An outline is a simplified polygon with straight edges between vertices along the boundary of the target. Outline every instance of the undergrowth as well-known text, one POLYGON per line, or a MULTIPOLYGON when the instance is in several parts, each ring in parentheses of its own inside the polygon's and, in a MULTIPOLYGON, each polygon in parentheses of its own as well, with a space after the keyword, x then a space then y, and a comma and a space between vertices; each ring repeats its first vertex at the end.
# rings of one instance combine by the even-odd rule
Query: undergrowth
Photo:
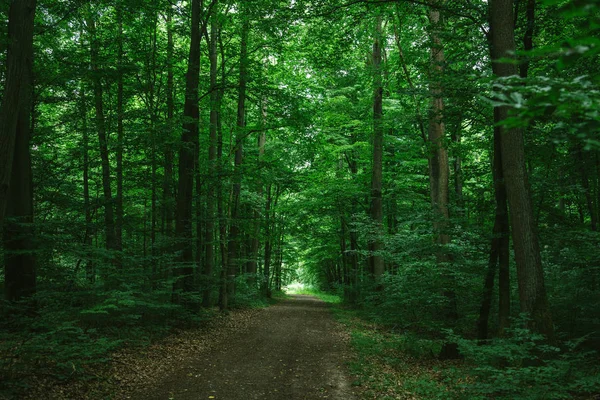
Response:
MULTIPOLYGON (((123 348, 142 348, 169 335, 175 329, 191 329, 203 327, 218 314, 218 307, 207 309, 201 307, 201 298, 196 294, 182 296, 181 304, 172 304, 170 287, 150 291, 134 290, 123 286, 118 289, 102 291, 95 287, 75 289, 67 292, 43 292, 35 298, 35 313, 25 306, 6 303, 1 304, 2 316, 0 320, 0 399, 17 399, 33 385, 43 382, 63 383, 71 381, 105 380, 105 374, 113 353, 123 348)), ((246 283, 246 277, 240 277, 237 283, 236 294, 231 303, 232 308, 262 308, 277 301, 282 296, 276 292, 272 299, 266 299, 246 283)))
MULTIPOLYGON (((353 385, 357 386, 365 399, 381 399, 498 400, 525 400, 596 399, 600 391, 600 369, 597 354, 582 345, 585 340, 560 342, 550 345, 540 336, 522 328, 514 328, 507 331, 504 337, 489 341, 483 345, 479 341, 462 337, 450 331, 437 337, 376 318, 370 307, 350 307, 342 302, 340 296, 308 290, 306 294, 314 295, 333 304, 334 315, 351 332, 351 343, 356 357, 350 364, 351 371, 355 377, 353 385), (457 343, 463 358, 459 360, 441 361, 438 356, 445 341, 457 343)), ((512 326, 523 326, 523 321, 514 320, 512 326)))

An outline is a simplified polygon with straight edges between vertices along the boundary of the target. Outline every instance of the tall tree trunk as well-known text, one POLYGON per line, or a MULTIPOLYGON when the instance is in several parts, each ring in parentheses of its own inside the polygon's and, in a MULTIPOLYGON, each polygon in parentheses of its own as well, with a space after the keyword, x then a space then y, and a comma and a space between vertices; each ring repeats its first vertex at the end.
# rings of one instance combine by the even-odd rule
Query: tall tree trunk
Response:
MULTIPOLYGON (((118 250, 116 233, 110 172, 110 166, 108 144, 108 139, 104 112, 103 95, 103 90, 101 78, 102 72, 99 65, 99 52, 100 44, 96 35, 96 27, 94 17, 90 12, 87 19, 87 26, 90 37, 91 44, 90 51, 90 61, 92 77, 92 81, 94 89, 94 100, 96 116, 96 127, 99 143, 99 147, 101 159, 102 176, 105 232, 107 250, 118 250)), ((110 258, 114 260, 115 254, 110 254, 110 258)))
MULTIPOLYGON (((158 47, 158 16, 156 12, 152 14, 153 30, 151 40, 152 46, 151 59, 148 67, 149 85, 148 102, 150 121, 150 127, 149 127, 151 151, 150 157, 151 165, 151 224, 150 228, 151 258, 151 276, 156 276, 157 270, 157 258, 156 239, 158 214, 157 210, 158 196, 157 174, 158 168, 157 145, 157 123, 158 119, 156 102, 157 63, 156 63, 158 47)), ((195 153, 195 165, 197 165, 197 156, 195 153)))
MULTIPOLYGON (((430 81, 431 103, 428 136, 430 149, 429 158, 429 169, 431 201, 434 214, 434 230, 436 237, 436 243, 441 246, 447 245, 450 239, 447 231, 448 227, 449 211, 448 207, 449 197, 449 162, 447 150, 444 145, 445 129, 443 118, 444 109, 443 92, 441 80, 444 66, 445 58, 440 36, 440 12, 432 8, 429 13, 429 17, 432 28, 431 66, 432 76, 430 81)), ((437 256, 439 263, 449 262, 448 256, 444 250, 440 249, 437 256)))
POLYGON ((7 77, 2 106, 0 110, 0 154, 3 161, 0 165, 0 224, 6 214, 6 219, 3 224, 4 232, 4 275, 5 296, 8 301, 17 301, 32 296, 36 290, 36 268, 33 239, 33 194, 30 150, 29 145, 32 132, 31 116, 33 91, 33 32, 36 1, 12 1, 9 12, 9 46, 7 58, 7 77), (10 161, 10 165, 4 164, 4 160, 10 161))
POLYGON ((191 9, 191 39, 186 82, 183 129, 179 154, 179 174, 176 213, 176 234, 181 255, 178 260, 178 265, 174 270, 174 302, 180 302, 179 293, 193 291, 193 254, 192 243, 193 237, 192 218, 195 159, 197 153, 199 112, 198 103, 198 91, 200 64, 200 14, 202 6, 202 0, 192 0, 191 9))
POLYGON ((32 87, 33 41, 34 19, 36 7, 36 0, 20 0, 11 2, 9 11, 8 34, 8 48, 6 62, 6 77, 4 91, 0 108, 0 224, 4 219, 12 176, 13 162, 15 154, 15 142, 19 134, 29 134, 28 130, 24 132, 19 127, 22 116, 20 110, 30 110, 32 87))
MULTIPOLYGON (((450 323, 454 324, 458 317, 457 313, 456 296, 453 287, 453 280, 448 270, 448 263, 452 261, 446 246, 450 243, 450 237, 448 233, 449 225, 449 163, 448 152, 444 142, 445 136, 444 107, 442 81, 444 70, 445 58, 441 35, 442 22, 439 9, 431 7, 428 15, 431 26, 431 75, 429 87, 431 96, 431 103, 428 128, 429 161, 430 194, 433 213, 433 228, 437 247, 436 254, 437 263, 442 269, 442 276, 445 282, 443 295, 447 300, 445 311, 445 316, 450 323)), ((456 358, 458 354, 458 346, 454 343, 445 342, 440 355, 441 358, 456 358)), ((433 0, 433 4, 440 4, 440 0, 433 0)))
POLYGON ((377 280, 384 272, 384 260, 380 253, 383 248, 383 244, 382 239, 378 236, 382 235, 383 217, 382 183, 383 175, 382 171, 383 167, 383 137, 384 133, 383 124, 383 95, 382 72, 382 59, 381 48, 383 40, 382 35, 382 17, 378 15, 376 23, 375 38, 373 46, 372 58, 373 64, 373 86, 374 90, 373 99, 373 158, 371 188, 371 202, 370 209, 371 219, 376 228, 374 234, 377 237, 372 238, 369 244, 371 253, 369 262, 372 276, 377 280))
MULTIPOLYGON (((244 19, 242 27, 240 54, 240 67, 236 130, 235 145, 235 156, 233 178, 233 192, 231 208, 231 215, 228 242, 228 260, 227 283, 227 294, 230 296, 234 294, 235 275, 237 275, 239 267, 238 253, 239 239, 239 216, 242 173, 241 171, 243 160, 243 141, 245 134, 244 130, 246 125, 245 109, 247 78, 247 67, 248 59, 247 44, 249 28, 249 21, 246 16, 242 16, 244 19)), ((227 297, 225 297, 224 308, 227 309, 227 297)))
MULTIPOLYGON (((254 226, 254 231, 251 239, 249 260, 247 266, 247 274, 256 274, 258 269, 258 265, 260 241, 261 222, 260 213, 257 209, 253 212, 254 226)), ((261 121, 261 130, 258 139, 258 170, 262 168, 265 150, 266 136, 267 101, 263 98, 260 105, 261 121)), ((257 194, 262 200, 263 196, 263 184, 261 180, 258 184, 257 194)), ((254 282, 255 277, 250 279, 254 282)))
POLYGON ((83 83, 81 86, 80 109, 82 124, 82 141, 83 163, 83 193, 84 199, 85 227, 84 244, 86 257, 85 264, 86 276, 89 282, 93 284, 95 281, 95 275, 94 264, 92 258, 93 217, 90 202, 89 175, 90 168, 89 145, 89 135, 87 123, 87 102, 83 83))
MULTIPOLYGON (((494 148, 493 169, 494 187, 496 206, 495 218, 488 264, 488 270, 485 281, 483 298, 478 321, 478 339, 483 340, 489 339, 488 324, 491 307, 496 270, 499 270, 499 332, 500 336, 509 325, 510 309, 509 251, 509 229, 507 197, 502 168, 501 138, 502 139, 500 128, 497 124, 494 128, 494 148)), ((495 122, 500 116, 496 109, 494 115, 495 122)))
POLYGON ((209 142, 208 156, 209 166, 209 175, 207 184, 205 238, 205 265, 204 272, 206 285, 203 295, 203 306, 208 308, 211 304, 212 282, 212 274, 214 269, 215 259, 214 247, 215 247, 214 237, 215 219, 215 187, 218 183, 219 177, 217 177, 217 133, 218 117, 217 68, 217 19, 215 13, 211 17, 211 24, 209 50, 210 68, 210 109, 209 142))
MULTIPOLYGON (((546 294, 541 258, 526 167, 523 134, 523 128, 507 128, 501 125, 502 144, 502 163, 510 211, 510 216, 518 279, 521 311, 531 318, 528 327, 534 331, 553 337, 553 325, 546 294)), ((515 50, 513 16, 513 0, 490 0, 489 4, 491 47, 494 74, 499 77, 507 77, 517 75, 517 66, 512 63, 503 62, 498 60, 513 57, 515 50)), ((508 107, 497 107, 499 121, 504 121, 508 116, 508 107)))
POLYGON ((164 171, 162 205, 163 203, 164 234, 167 238, 171 238, 173 230, 173 221, 174 217, 173 206, 174 202, 173 183, 173 165, 174 159, 172 137, 172 130, 174 127, 174 75, 173 68, 174 60, 173 56, 174 50, 172 8, 168 6, 167 11, 167 91, 166 95, 167 111, 167 137, 165 138, 164 155, 164 163, 163 167, 164 171))
POLYGON ((116 176, 117 186, 115 202, 115 209, 116 219, 115 232, 116 240, 115 245, 117 250, 122 250, 122 233, 124 220, 123 201, 123 142, 124 138, 123 113, 124 82, 123 65, 123 5, 120 0, 116 8, 118 29, 117 36, 117 43, 118 47, 117 54, 117 133, 116 160, 116 176))

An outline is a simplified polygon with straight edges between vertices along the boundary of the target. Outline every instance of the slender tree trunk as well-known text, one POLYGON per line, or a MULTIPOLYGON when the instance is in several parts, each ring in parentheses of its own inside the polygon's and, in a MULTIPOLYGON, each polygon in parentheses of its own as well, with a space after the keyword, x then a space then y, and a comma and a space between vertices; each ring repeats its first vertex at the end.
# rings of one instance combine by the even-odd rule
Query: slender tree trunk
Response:
MULTIPOLYGON (((527 326, 534 331, 553 337, 553 325, 546 294, 540 251, 535 223, 525 158, 523 128, 508 128, 501 126, 502 144, 502 163, 508 198, 519 287, 521 311, 529 315, 531 319, 527 326)), ((495 76, 504 77, 517 75, 517 68, 515 64, 497 61, 501 59, 513 57, 515 50, 513 16, 513 0, 490 0, 489 5, 491 44, 491 54, 495 76)), ((508 116, 508 107, 498 107, 499 120, 504 121, 508 116)))
POLYGON ((495 113, 495 120, 498 120, 494 129, 494 177, 496 208, 496 221, 498 228, 494 230, 495 240, 497 241, 499 273, 499 327, 498 334, 503 337, 504 331, 510 326, 510 312, 511 308, 510 295, 510 247, 509 215, 508 210, 507 195, 502 164, 502 133, 497 123, 500 122, 501 115, 495 113))
MULTIPOLYGON (((257 274, 260 242, 261 220, 259 211, 255 210, 253 213, 254 225, 254 230, 250 245, 250 252, 247 270, 247 274, 257 274)), ((267 107, 266 99, 263 99, 260 104, 261 120, 261 131, 258 137, 258 170, 262 168, 265 150, 266 138, 266 129, 267 107)), ((263 184, 260 180, 258 184, 257 194, 262 200, 263 196, 263 184)), ((251 278, 253 282, 255 278, 251 278)))
POLYGON ((371 273, 376 280, 379 279, 384 272, 384 260, 380 253, 383 248, 383 244, 382 240, 379 236, 383 234, 382 230, 383 222, 383 202, 382 198, 383 160, 383 96, 382 73, 382 63, 381 44, 383 40, 382 33, 382 17, 378 15, 376 25, 376 30, 372 56, 373 60, 373 85, 374 89, 373 102, 373 158, 371 188, 371 204, 370 209, 371 219, 376 228, 374 233, 376 237, 371 239, 369 245, 371 253, 369 262, 370 264, 371 273))
MULTIPOLYGON (((94 90, 94 100, 96 116, 96 128, 98 137, 101 160, 103 193, 104 215, 106 243, 107 250, 117 250, 117 239, 116 235, 110 172, 110 166, 108 144, 108 139, 104 112, 103 95, 103 91, 101 79, 102 72, 99 65, 99 48, 100 44, 96 35, 96 27, 94 17, 89 13, 88 18, 87 25, 91 43, 90 59, 92 79, 94 90)), ((111 260, 116 255, 110 254, 111 260)))
POLYGON ((117 54, 117 129, 116 162, 116 174, 117 188, 115 202, 115 213, 116 217, 115 234, 116 240, 115 245, 117 250, 122 250, 122 233, 124 221, 123 200, 123 151, 124 129, 123 123, 124 115, 123 103, 124 91, 123 56, 123 6, 120 0, 116 8, 118 29, 117 36, 117 43, 118 47, 117 54))
POLYGON ((81 86, 80 109, 82 124, 82 129, 83 175, 83 188, 84 204, 85 222, 86 230, 85 228, 84 244, 86 257, 85 266, 87 279, 91 284, 95 283, 95 275, 94 264, 92 258, 93 217, 90 202, 89 175, 90 168, 89 145, 89 135, 87 123, 87 102, 83 83, 81 86))
MULTIPOLYGON (((488 324, 491 307, 496 270, 499 270, 499 332, 500 336, 509 325, 510 309, 509 251, 509 228, 507 198, 502 169, 501 134, 499 126, 494 127, 494 148, 493 171, 496 208, 495 219, 488 264, 488 270, 485 281, 483 298, 478 323, 478 339, 484 340, 489 338, 488 329, 488 324)), ((495 120, 499 118, 499 114, 495 112, 495 120)))
POLYGON ((463 183, 462 162, 462 158, 460 152, 461 143, 462 139, 461 131, 462 127, 462 114, 458 120, 457 128, 452 134, 451 140, 455 143, 457 149, 454 158, 453 167, 454 171, 454 190, 456 198, 456 204, 462 215, 464 206, 463 195, 463 183))
MULTIPOLYGON (((231 214, 228 245, 227 295, 231 297, 234 293, 235 287, 235 278, 239 269, 238 251, 239 243, 239 220, 240 199, 242 174, 241 170, 243 161, 243 145, 244 131, 246 124, 246 112, 245 107, 247 79, 247 69, 248 57, 247 46, 249 27, 249 21, 245 15, 242 28, 240 55, 240 68, 238 100, 235 146, 235 156, 233 178, 233 196, 231 207, 231 214)), ((225 296, 224 308, 227 309, 227 296, 225 296)))
POLYGON ((151 162, 151 222, 150 231, 151 253, 151 276, 156 276, 157 272, 157 258, 156 239, 158 215, 158 181, 157 177, 158 173, 157 140, 157 123, 158 119, 156 102, 157 63, 156 63, 158 48, 158 16, 156 12, 152 16, 153 31, 151 40, 152 44, 152 50, 148 76, 149 86, 149 98, 148 103, 150 119, 150 127, 149 131, 150 137, 151 152, 150 156, 151 162))
POLYGON ((186 84, 183 129, 179 154, 179 173, 176 214, 176 234, 181 255, 178 260, 178 266, 173 270, 175 280, 173 286, 174 294, 173 298, 175 302, 180 302, 179 295, 181 291, 188 292, 193 291, 193 249, 192 243, 193 237, 192 218, 195 157, 197 153, 199 112, 198 103, 198 90, 200 66, 200 14, 202 6, 202 0, 192 0, 191 9, 191 37, 186 84))
POLYGON ((172 12, 172 7, 167 7, 167 91, 166 95, 167 111, 167 122, 168 128, 165 140, 164 153, 164 164, 163 195, 162 200, 165 225, 163 234, 168 238, 171 238, 173 231, 173 223, 174 217, 173 206, 174 202, 173 181, 173 167, 174 159, 172 137, 172 130, 174 127, 174 78, 173 66, 174 62, 173 56, 174 48, 173 31, 172 12))
POLYGON ((272 241, 271 234, 272 231, 271 226, 271 218, 272 194, 272 185, 268 184, 266 192, 265 219, 265 234, 264 257, 264 268, 263 272, 264 276, 263 283, 263 292, 266 297, 269 298, 271 297, 270 283, 269 278, 270 280, 271 268, 272 241))
POLYGON ((216 50, 217 36, 217 19, 215 14, 212 15, 209 48, 210 70, 210 114, 208 158, 209 164, 209 178, 207 184, 207 198, 206 213, 207 217, 205 227, 205 255, 206 259, 205 264, 204 273, 206 281, 206 286, 203 295, 203 306, 208 308, 211 304, 212 282, 212 275, 215 263, 214 243, 215 213, 215 186, 220 179, 217 175, 218 166, 217 165, 217 133, 218 117, 217 68, 217 54, 216 50))
MULTIPOLYGON (((450 237, 448 233, 449 225, 449 163, 448 152, 444 142, 445 137, 444 106, 442 82, 442 78, 444 71, 445 57, 441 37, 441 30, 442 24, 440 12, 437 8, 431 7, 428 15, 431 26, 431 76, 429 85, 431 97, 431 102, 428 130, 430 192, 433 215, 433 228, 437 247, 436 254, 437 263, 442 269, 442 275, 445 282, 445 288, 443 294, 447 300, 445 316, 450 323, 454 324, 458 317, 457 311, 456 296, 453 287, 453 280, 449 272, 445 271, 451 261, 451 257, 448 253, 447 246, 450 242, 450 237)), ((456 358, 458 354, 458 346, 454 343, 445 342, 440 355, 441 358, 456 358)), ((434 0, 435 4, 442 2, 434 0)))

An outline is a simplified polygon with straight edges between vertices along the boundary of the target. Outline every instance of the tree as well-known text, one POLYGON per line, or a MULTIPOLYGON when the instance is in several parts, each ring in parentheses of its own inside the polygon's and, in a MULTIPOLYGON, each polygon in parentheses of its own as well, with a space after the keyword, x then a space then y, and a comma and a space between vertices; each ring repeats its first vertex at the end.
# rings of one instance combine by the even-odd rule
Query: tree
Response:
POLYGON ((34 231, 32 226, 34 214, 30 148, 31 128, 31 115, 33 91, 33 42, 34 20, 36 9, 36 1, 28 0, 12 1, 9 12, 9 27, 6 82, 0 110, 0 172, 0 224, 4 229, 3 235, 5 252, 5 298, 10 301, 17 301, 33 295, 36 289, 36 276, 33 240, 34 231))
MULTIPOLYGON (((244 9, 242 6, 242 26, 240 50, 239 82, 236 126, 237 126, 235 141, 235 155, 233 177, 233 187, 232 194, 233 198, 231 206, 231 219, 228 242, 227 294, 232 296, 234 292, 235 277, 239 269, 240 262, 238 253, 240 229, 240 201, 242 174, 241 170, 243 161, 243 141, 245 136, 246 118, 246 92, 248 76, 248 43, 249 23, 248 16, 244 15, 244 9)), ((227 304, 225 301, 222 308, 227 308, 227 304)))
POLYGON ((12 1, 9 9, 8 50, 6 62, 6 81, 0 111, 0 153, 2 160, 0 166, 0 224, 4 218, 9 194, 10 182, 12 178, 13 161, 15 154, 15 143, 19 125, 21 129, 20 133, 27 134, 20 125, 21 109, 30 109, 32 85, 31 71, 33 62, 33 35, 36 4, 35 0, 12 1))
POLYGON ((192 217, 194 178, 198 141, 199 110, 198 105, 198 90, 200 67, 200 18, 202 6, 202 0, 193 0, 191 4, 191 35, 186 82, 183 128, 179 153, 179 173, 177 199, 175 232, 178 242, 178 250, 182 253, 177 260, 178 264, 173 272, 176 279, 174 283, 174 300, 180 303, 180 292, 190 292, 193 288, 193 255, 192 242, 193 238, 192 217))
MULTIPOLYGON (((373 75, 373 157, 371 187, 371 203, 370 210, 371 218, 375 227, 375 231, 374 235, 378 236, 382 234, 383 214, 382 186, 383 172, 383 138, 384 134, 383 117, 383 95, 382 72, 382 52, 381 48, 382 44, 385 40, 382 34, 382 15, 377 15, 376 20, 375 37, 373 45, 372 57, 373 75)), ((376 280, 385 272, 384 259, 380 253, 383 248, 382 240, 378 237, 372 239, 369 246, 372 253, 369 260, 370 264, 371 273, 376 280)))
MULTIPOLYGON (((90 38, 90 62, 91 74, 90 78, 92 82, 94 94, 95 121, 100 153, 102 169, 102 176, 104 215, 105 227, 106 249, 110 251, 118 251, 115 223, 111 180, 108 139, 104 106, 102 79, 103 71, 101 67, 99 58, 100 44, 97 34, 95 17, 91 6, 86 17, 87 30, 90 38)), ((114 253, 109 256, 114 258, 114 253)))
MULTIPOLYGON (((531 319, 528 325, 531 329, 551 337, 553 336, 553 325, 547 299, 538 238, 527 173, 522 128, 506 126, 505 121, 508 117, 508 106, 500 106, 495 109, 500 126, 503 175, 505 180, 511 220, 513 243, 517 268, 521 311, 528 314, 531 319)), ((518 70, 516 65, 504 59, 512 57, 515 49, 514 34, 513 0, 492 0, 489 4, 491 47, 491 54, 494 74, 501 79, 518 75, 518 70)))

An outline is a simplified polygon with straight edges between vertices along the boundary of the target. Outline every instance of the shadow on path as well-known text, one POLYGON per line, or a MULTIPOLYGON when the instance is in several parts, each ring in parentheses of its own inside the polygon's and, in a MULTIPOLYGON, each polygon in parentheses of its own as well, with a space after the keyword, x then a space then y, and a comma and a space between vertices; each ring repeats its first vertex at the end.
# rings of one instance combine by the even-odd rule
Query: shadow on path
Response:
POLYGON ((222 340, 221 345, 211 351, 189 355, 189 361, 179 367, 175 373, 158 383, 156 388, 132 398, 139 400, 186 400, 213 399, 233 400, 260 399, 271 400, 328 399, 351 400, 354 396, 345 373, 344 365, 349 356, 342 330, 333 319, 327 304, 311 296, 295 295, 259 313, 246 330, 238 332, 222 340))

